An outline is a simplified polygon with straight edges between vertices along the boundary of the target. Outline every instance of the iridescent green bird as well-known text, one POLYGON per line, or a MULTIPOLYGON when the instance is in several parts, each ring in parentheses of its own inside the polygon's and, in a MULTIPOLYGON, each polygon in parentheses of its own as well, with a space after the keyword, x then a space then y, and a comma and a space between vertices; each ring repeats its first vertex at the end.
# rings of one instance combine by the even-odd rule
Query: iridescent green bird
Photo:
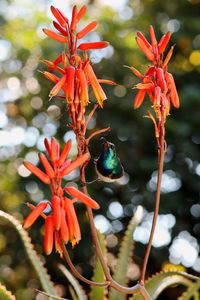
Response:
POLYGON ((98 177, 101 181, 108 182, 113 182, 122 177, 124 173, 124 170, 119 158, 116 153, 115 145, 109 142, 104 138, 102 136, 101 140, 103 145, 103 150, 97 160, 95 166, 98 177))

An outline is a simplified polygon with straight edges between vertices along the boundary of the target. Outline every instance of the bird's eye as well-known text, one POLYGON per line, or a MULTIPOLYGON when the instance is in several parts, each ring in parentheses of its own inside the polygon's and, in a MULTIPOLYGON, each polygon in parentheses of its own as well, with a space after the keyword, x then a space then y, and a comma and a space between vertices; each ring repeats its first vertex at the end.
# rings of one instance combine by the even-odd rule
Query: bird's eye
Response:
POLYGON ((110 148, 113 150, 115 150, 115 148, 114 144, 110 144, 110 148))

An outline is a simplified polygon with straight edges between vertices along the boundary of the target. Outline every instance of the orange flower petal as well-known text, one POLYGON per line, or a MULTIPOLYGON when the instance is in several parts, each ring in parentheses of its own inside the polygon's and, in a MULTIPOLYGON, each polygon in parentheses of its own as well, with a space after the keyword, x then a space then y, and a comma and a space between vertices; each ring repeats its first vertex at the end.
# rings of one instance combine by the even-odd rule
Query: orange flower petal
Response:
POLYGON ((146 90, 154 88, 154 84, 150 82, 148 83, 139 83, 134 86, 134 88, 146 90))
POLYGON ((58 252, 61 258, 63 258, 63 251, 60 239, 60 232, 56 231, 55 230, 54 235, 55 243, 54 241, 55 245, 55 249, 57 253, 58 252))
POLYGON ((110 85, 117 85, 117 83, 113 81, 105 79, 98 79, 98 82, 101 83, 107 84, 110 85))
POLYGON ((70 173, 70 172, 84 164, 85 162, 89 160, 90 156, 89 153, 86 153, 80 156, 72 162, 66 167, 60 171, 60 177, 63 177, 70 173))
POLYGON ((71 159, 69 159, 65 161, 62 165, 60 169, 60 175, 63 171, 63 170, 67 168, 71 163, 71 159))
POLYGON ((52 62, 56 65, 57 65, 61 63, 62 61, 62 53, 52 62))
POLYGON ((66 243, 68 242, 69 238, 69 232, 67 223, 66 218, 66 214, 64 209, 62 207, 61 210, 61 220, 60 233, 62 240, 66 243))
POLYGON ((47 174, 50 178, 54 178, 55 174, 54 175, 54 171, 52 167, 46 157, 43 153, 40 153, 39 156, 42 163, 47 174))
POLYGON ((53 24, 56 29, 63 35, 67 37, 68 36, 68 32, 64 29, 62 28, 64 27, 60 26, 60 24, 55 21, 53 21, 53 24))
POLYGON ((162 68, 156 68, 156 73, 158 81, 158 83, 162 91, 165 91, 166 87, 166 83, 163 70, 162 68))
POLYGON ((65 197, 64 200, 64 208, 66 213, 66 217, 69 231, 70 240, 73 246, 79 242, 81 238, 81 235, 79 223, 77 218, 73 203, 71 200, 65 197))
MULTIPOLYGON (((149 68, 145 74, 145 76, 151 76, 152 75, 153 75, 156 70, 157 69, 153 66, 149 67, 149 68)), ((144 81, 145 79, 145 78, 144 76, 144 81)))
POLYGON ((95 29, 97 25, 97 23, 98 22, 94 21, 90 23, 84 28, 79 32, 78 32, 76 36, 78 38, 76 39, 80 39, 82 38, 86 35, 91 31, 95 29))
POLYGON ((157 42, 155 34, 154 29, 152 25, 150 25, 150 29, 149 30, 151 42, 152 46, 156 46, 157 44, 157 42))
POLYGON ((66 37, 63 36, 56 33, 51 30, 47 29, 43 29, 43 32, 48 36, 56 40, 61 43, 66 43, 66 37))
POLYGON ((50 158, 51 156, 51 147, 49 142, 47 138, 44 139, 44 144, 47 151, 49 155, 50 158))
POLYGON ((134 100, 134 109, 136 109, 140 107, 144 99, 146 92, 146 90, 139 90, 136 95, 136 96, 134 100))
POLYGON ((101 41, 99 42, 93 42, 83 43, 78 46, 78 49, 81 50, 85 51, 86 50, 99 49, 107 47, 109 44, 109 43, 105 41, 101 41))
POLYGON ((160 106, 161 98, 161 90, 160 86, 156 86, 158 87, 155 87, 154 92, 154 105, 159 106, 160 106))
POLYGON ((168 85, 168 88, 170 92, 170 99, 172 104, 175 108, 179 108, 180 104, 180 102, 176 87, 173 76, 171 76, 173 75, 167 72, 165 76, 166 81, 168 85))
POLYGON ((70 102, 74 100, 74 88, 75 72, 75 68, 73 66, 69 66, 68 68, 67 66, 66 74, 67 78, 66 83, 66 88, 65 92, 66 96, 66 100, 70 102))
POLYGON ((148 49, 152 51, 152 47, 151 44, 150 44, 142 33, 143 32, 137 32, 137 36, 141 39, 142 39, 147 48, 150 48, 148 49))
POLYGON ((144 42, 140 37, 136 37, 136 41, 139 47, 143 52, 147 58, 148 60, 153 61, 154 61, 154 56, 151 50, 151 49, 148 48, 144 42))
POLYGON ((99 209, 99 204, 90 197, 77 189, 75 187, 71 186, 72 187, 67 187, 63 189, 68 193, 68 194, 74 198, 77 198, 78 199, 86 205, 92 208, 93 209, 99 209))
POLYGON ((61 10, 57 8, 57 10, 65 21, 67 22, 65 23, 69 23, 69 21, 67 17, 63 14, 61 10))
POLYGON ((52 216, 48 216, 45 220, 44 235, 44 250, 47 255, 51 254, 51 253, 53 249, 53 245, 54 229, 52 216))
POLYGON ((42 213, 46 208, 48 204, 48 202, 45 202, 43 201, 39 203, 31 212, 26 218, 24 222, 23 227, 26 229, 30 227, 42 213))
POLYGON ((72 143, 71 139, 67 141, 62 151, 58 161, 58 166, 62 166, 65 160, 68 155, 72 145, 72 143))
POLYGON ((87 10, 87 8, 84 4, 80 9, 78 13, 77 11, 77 18, 76 16, 77 22, 78 23, 79 22, 82 17, 83 17, 87 10))
POLYGON ((86 77, 84 71, 81 69, 77 69, 76 72, 77 78, 79 79, 80 87, 80 96, 81 102, 85 105, 87 105, 89 101, 88 89, 88 85, 86 77))
POLYGON ((60 229, 61 221, 61 201, 59 197, 55 195, 55 196, 52 197, 51 202, 52 206, 53 222, 55 229, 58 230, 60 229))
POLYGON ((89 64, 87 64, 87 66, 85 68, 86 75, 88 80, 91 85, 95 96, 98 103, 101 108, 103 107, 103 101, 107 99, 107 98, 101 86, 98 81, 91 65, 89 64))
POLYGON ((42 171, 34 165, 32 163, 28 162, 25 162, 23 163, 26 168, 36 176, 43 182, 46 184, 50 184, 50 179, 48 175, 47 175, 42 171))
POLYGON ((66 27, 67 25, 66 18, 64 19, 62 15, 58 9, 53 6, 51 6, 51 9, 52 13, 57 20, 60 24, 62 27, 66 27))
POLYGON ((163 67, 162 65, 163 69, 166 68, 168 64, 170 59, 171 59, 172 53, 173 55, 174 46, 172 46, 167 54, 165 59, 163 63, 163 67))
POLYGON ((74 7, 73 5, 72 13, 72 17, 70 26, 70 30, 75 31, 76 30, 77 20, 77 9, 76 4, 74 7))
POLYGON ((133 74, 142 80, 144 76, 135 68, 133 67, 131 67, 124 65, 124 67, 129 68, 133 73, 133 74))
POLYGON ((43 73, 46 78, 54 82, 55 83, 57 83, 59 80, 59 78, 55 75, 49 72, 45 71, 43 73))
POLYGON ((51 141, 51 159, 53 163, 56 163, 58 161, 60 154, 59 155, 60 147, 58 143, 55 138, 52 138, 51 141))
POLYGON ((158 50, 159 54, 162 54, 165 50, 168 44, 171 37, 171 32, 167 32, 161 39, 158 45, 158 50))
POLYGON ((65 83, 66 81, 66 75, 64 75, 56 84, 52 89, 50 92, 49 96, 52 97, 56 96, 59 92, 65 83))
MULTIPOLYGON (((43 60, 42 62, 48 66, 48 70, 53 71, 51 70, 56 70, 62 74, 65 74, 65 71, 61 68, 59 67, 55 64, 53 64, 55 63, 48 60, 43 60)), ((56 78, 54 79, 53 77, 53 80, 50 78, 49 78, 46 76, 47 78, 53 81, 56 83, 59 81, 59 78, 53 74, 48 72, 46 73, 50 73, 48 74, 52 75, 56 78)), ((43 74, 45 73, 44 71, 43 74)))

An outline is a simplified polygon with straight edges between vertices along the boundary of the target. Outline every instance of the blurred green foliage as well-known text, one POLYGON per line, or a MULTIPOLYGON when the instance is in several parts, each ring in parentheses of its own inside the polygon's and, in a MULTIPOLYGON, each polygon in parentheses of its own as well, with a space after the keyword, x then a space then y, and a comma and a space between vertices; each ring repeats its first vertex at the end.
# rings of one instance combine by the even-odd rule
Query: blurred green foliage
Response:
MULTIPOLYGON (((134 66, 145 73, 147 61, 138 49, 134 38, 138 30, 148 36, 148 27, 152 23, 158 37, 168 30, 174 31, 170 44, 176 44, 175 51, 169 69, 174 75, 181 101, 181 106, 179 110, 172 109, 167 122, 167 136, 168 150, 166 158, 165 170, 175 187, 162 193, 160 213, 175 215, 176 223, 170 232, 170 240, 168 244, 152 249, 148 270, 149 275, 159 270, 164 262, 169 260, 169 247, 180 232, 187 231, 199 245, 200 229, 199 179, 200 173, 200 159, 199 155, 200 135, 199 101, 200 89, 199 81, 200 77, 200 18, 200 0, 177 1, 147 0, 124 1, 125 5, 116 10, 114 6, 103 6, 98 0, 89 1, 86 20, 97 19, 99 23, 97 31, 101 38, 110 42, 111 46, 105 53, 105 58, 100 59, 101 51, 95 51, 90 55, 94 62, 100 61, 94 68, 99 78, 107 78, 117 82, 120 86, 104 88, 108 97, 103 110, 99 109, 90 128, 101 128, 110 125, 113 130, 107 135, 107 139, 115 143, 128 178, 126 184, 104 184, 98 182, 88 186, 90 194, 101 204, 101 209, 96 213, 106 216, 112 227, 112 231, 107 236, 114 235, 121 240, 121 235, 137 205, 142 205, 147 211, 152 212, 154 205, 154 195, 151 191, 150 182, 157 165, 153 126, 149 120, 143 117, 150 108, 150 103, 147 99, 144 106, 135 112, 131 107, 136 91, 131 89, 137 80, 124 65, 134 66), (113 202, 119 202, 123 208, 123 214, 116 218, 109 213, 109 205, 113 202)), ((37 161, 36 154, 41 147, 44 136, 55 135, 60 141, 68 130, 66 126, 68 122, 65 103, 58 99, 48 100, 49 89, 53 86, 37 71, 44 69, 41 59, 54 59, 62 49, 57 43, 43 36, 41 28, 51 26, 47 14, 50 5, 49 1, 33 2, 35 1, 1 0, 0 7, 0 69, 1 73, 0 92, 0 209, 5 210, 22 221, 29 211, 25 204, 26 200, 36 202, 49 196, 44 186, 33 177, 23 177, 22 160, 30 158, 37 161)), ((0 222, 0 281, 21 300, 34 299, 33 288, 40 288, 39 281, 31 267, 20 241, 12 227, 0 222)), ((91 239, 88 234, 88 226, 84 208, 79 205, 77 209, 82 227, 82 241, 71 253, 74 262, 87 278, 92 276, 92 253, 91 239)), ((62 296, 67 296, 68 291, 64 281, 56 266, 61 259, 54 253, 51 257, 45 257, 46 263, 53 280, 61 291, 62 296)), ((42 255, 42 219, 31 228, 30 233, 38 253, 42 255)), ((140 266, 146 247, 138 242, 135 251, 135 262, 140 266)), ((95 158, 101 150, 98 137, 90 145, 91 154, 95 158)), ((200 261, 198 257, 196 263, 189 271, 198 275, 200 271, 200 261)), ((96 178, 92 162, 87 172, 89 181, 96 178)), ((176 294, 169 289, 161 299, 176 299, 176 294)), ((116 242, 109 250, 116 255, 118 247, 116 242)), ((199 248, 195 248, 199 257, 199 248)))

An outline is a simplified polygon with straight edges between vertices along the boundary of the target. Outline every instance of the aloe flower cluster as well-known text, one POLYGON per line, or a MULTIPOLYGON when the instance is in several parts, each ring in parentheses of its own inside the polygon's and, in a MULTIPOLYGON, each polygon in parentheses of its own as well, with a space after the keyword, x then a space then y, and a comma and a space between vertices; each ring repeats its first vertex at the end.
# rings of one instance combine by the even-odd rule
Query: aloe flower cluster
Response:
POLYGON ((92 63, 87 54, 86 50, 101 49, 106 47, 110 44, 104 41, 92 42, 86 42, 82 43, 80 39, 84 38, 89 33, 96 28, 97 22, 93 21, 82 29, 78 31, 77 28, 79 22, 86 12, 86 6, 81 7, 79 11, 75 5, 72 10, 71 23, 68 19, 58 8, 51 6, 51 10, 56 20, 52 22, 57 32, 48 29, 43 29, 44 33, 49 37, 65 45, 67 50, 62 52, 53 62, 48 60, 43 61, 48 67, 48 71, 43 72, 44 76, 55 83, 49 95, 51 97, 58 96, 66 100, 68 109, 72 124, 72 128, 77 132, 82 133, 85 131, 85 116, 84 118, 85 108, 89 102, 89 88, 91 87, 98 104, 102 108, 104 100, 107 98, 100 84, 101 83, 105 83, 111 85, 115 83, 109 80, 97 79, 93 69, 92 63))
POLYGON ((66 159, 71 147, 71 140, 67 141, 61 153, 60 151, 60 147, 56 139, 52 138, 50 142, 47 138, 44 142, 48 154, 49 160, 44 153, 40 153, 39 157, 45 171, 43 171, 31 163, 29 162, 24 162, 25 167, 31 172, 38 177, 41 181, 49 186, 51 193, 51 197, 50 201, 41 201, 31 212, 26 218, 24 222, 24 228, 28 228, 36 221, 38 217, 42 215, 45 220, 44 241, 44 250, 46 254, 51 254, 54 244, 56 249, 62 257, 62 250, 60 241, 66 243, 70 241, 73 247, 81 238, 81 234, 79 225, 74 206, 75 202, 79 200, 93 209, 98 209, 99 205, 87 195, 72 186, 62 187, 62 178, 67 175, 75 169, 87 162, 89 158, 89 154, 87 153, 80 156, 73 161, 66 159), (47 216, 44 212, 48 205, 50 208, 50 212, 47 216))
MULTIPOLYGON (((164 52, 168 44, 171 37, 170 31, 163 35, 159 42, 157 41, 154 30, 152 26, 150 26, 150 38, 151 42, 150 44, 141 32, 137 32, 136 41, 139 47, 151 64, 145 74, 143 75, 137 70, 133 67, 131 67, 132 72, 142 81, 133 87, 139 89, 134 100, 134 108, 136 109, 140 107, 144 99, 146 94, 147 94, 151 102, 157 118, 158 122, 165 122, 166 118, 169 114, 171 105, 175 107, 175 108, 179 108, 179 99, 174 80, 172 74, 167 71, 169 61, 173 53, 173 45, 170 49, 166 56, 164 58, 164 52)), ((155 120, 151 114, 150 116, 156 125, 155 120)))

